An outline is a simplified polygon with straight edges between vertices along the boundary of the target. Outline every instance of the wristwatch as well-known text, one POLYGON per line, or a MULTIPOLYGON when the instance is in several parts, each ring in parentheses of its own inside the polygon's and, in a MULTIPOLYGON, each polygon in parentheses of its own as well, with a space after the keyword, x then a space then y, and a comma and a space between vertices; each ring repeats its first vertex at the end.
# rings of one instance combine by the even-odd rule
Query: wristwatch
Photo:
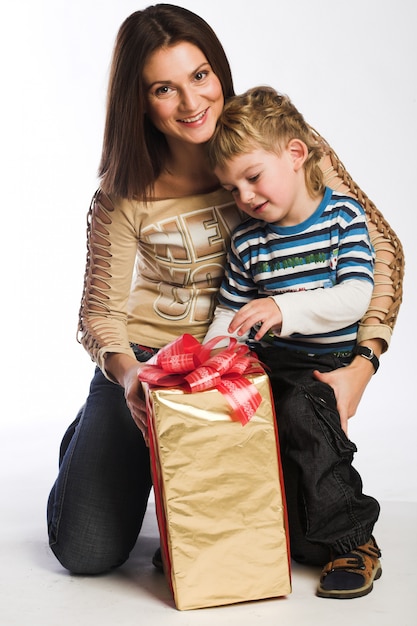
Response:
POLYGON ((370 348, 365 346, 357 345, 353 350, 353 355, 359 355, 365 358, 371 362, 374 368, 374 373, 376 373, 379 367, 379 361, 378 357, 374 353, 374 351, 370 348))

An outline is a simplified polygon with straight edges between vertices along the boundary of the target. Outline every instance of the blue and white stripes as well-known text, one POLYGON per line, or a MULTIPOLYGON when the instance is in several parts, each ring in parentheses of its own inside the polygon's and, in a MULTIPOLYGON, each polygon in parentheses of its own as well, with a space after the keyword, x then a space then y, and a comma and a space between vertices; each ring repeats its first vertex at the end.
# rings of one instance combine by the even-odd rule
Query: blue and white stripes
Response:
MULTIPOLYGON (((285 293, 329 288, 349 280, 363 280, 373 283, 374 254, 369 238, 364 211, 355 200, 327 188, 322 201, 314 213, 304 222, 296 226, 284 227, 259 220, 249 219, 237 227, 233 233, 226 271, 219 298, 221 304, 236 310, 254 298, 285 293)), ((348 353, 355 343, 357 328, 357 323, 337 331, 307 336, 294 334, 289 337, 276 337, 273 343, 316 353, 325 352, 348 353)))

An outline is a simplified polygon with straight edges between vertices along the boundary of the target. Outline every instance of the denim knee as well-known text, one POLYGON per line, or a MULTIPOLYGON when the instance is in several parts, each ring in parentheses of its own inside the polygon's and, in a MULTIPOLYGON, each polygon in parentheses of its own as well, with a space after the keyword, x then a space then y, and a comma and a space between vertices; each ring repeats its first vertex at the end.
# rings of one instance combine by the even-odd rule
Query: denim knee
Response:
POLYGON ((135 424, 127 407, 122 388, 109 381, 97 370, 91 385, 89 396, 77 422, 72 425, 64 437, 65 441, 61 447, 61 463, 58 475, 48 500, 48 530, 51 549, 64 567, 73 573, 84 574, 99 574, 119 566, 126 560, 137 539, 145 513, 152 484, 150 472, 149 452, 140 431, 135 424))
POLYGON ((54 529, 49 527, 49 544, 52 551, 62 566, 72 574, 85 575, 98 575, 106 573, 122 565, 128 558, 133 545, 125 545, 121 537, 121 541, 117 541, 115 536, 109 537, 107 542, 102 540, 98 542, 95 536, 90 542, 87 537, 77 537, 70 532, 70 536, 60 533, 59 541, 56 540, 54 529))

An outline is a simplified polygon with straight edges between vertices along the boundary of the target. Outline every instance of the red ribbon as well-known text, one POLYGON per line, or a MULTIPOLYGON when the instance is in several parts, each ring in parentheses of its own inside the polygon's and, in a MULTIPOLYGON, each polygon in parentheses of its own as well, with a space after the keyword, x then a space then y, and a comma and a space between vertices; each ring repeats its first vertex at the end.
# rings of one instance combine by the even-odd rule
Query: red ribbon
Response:
POLYGON ((222 393, 232 409, 231 414, 232 419, 245 425, 255 413, 261 402, 262 398, 255 385, 244 376, 250 374, 265 373, 258 359, 252 355, 246 346, 238 343, 235 338, 229 338, 229 345, 219 353, 211 356, 211 352, 217 343, 226 337, 218 337, 204 344, 200 344, 192 335, 184 334, 160 350, 156 356, 156 364, 143 366, 138 375, 140 380, 152 386, 165 387, 177 387, 189 393, 199 392, 210 389, 216 389, 222 393))

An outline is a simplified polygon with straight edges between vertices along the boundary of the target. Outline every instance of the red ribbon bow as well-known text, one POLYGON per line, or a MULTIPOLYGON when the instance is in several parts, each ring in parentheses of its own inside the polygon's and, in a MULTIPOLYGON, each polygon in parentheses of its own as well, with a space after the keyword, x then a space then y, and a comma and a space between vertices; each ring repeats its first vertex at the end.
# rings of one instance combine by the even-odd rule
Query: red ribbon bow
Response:
POLYGON ((261 402, 262 398, 255 385, 243 376, 248 374, 265 373, 258 359, 249 352, 247 346, 238 343, 235 338, 229 338, 229 346, 214 356, 210 356, 212 350, 219 341, 226 337, 218 337, 204 344, 200 344, 192 335, 184 334, 160 350, 156 356, 156 364, 143 366, 138 375, 140 380, 153 386, 164 387, 177 387, 189 393, 197 392, 215 388, 223 394, 232 409, 231 416, 233 420, 238 421, 245 425, 255 413, 261 402))

